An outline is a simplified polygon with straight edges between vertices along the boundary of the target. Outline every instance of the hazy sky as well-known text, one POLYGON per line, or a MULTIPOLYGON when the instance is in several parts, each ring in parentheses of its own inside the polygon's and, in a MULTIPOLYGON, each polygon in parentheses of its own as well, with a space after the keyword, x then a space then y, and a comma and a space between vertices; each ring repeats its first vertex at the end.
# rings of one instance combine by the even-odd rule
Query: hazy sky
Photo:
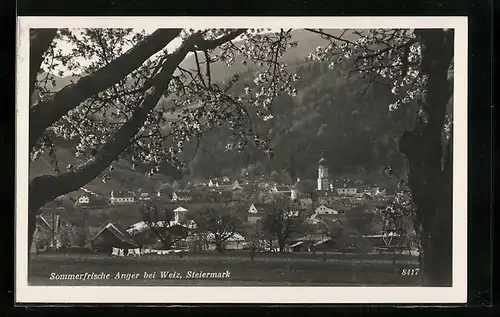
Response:
MULTIPOLYGON (((75 45, 67 42, 63 40, 56 40, 57 48, 59 48, 65 53, 70 54, 75 47, 75 45)), ((180 45, 182 40, 180 38, 176 38, 170 42, 167 46, 168 51, 172 51, 176 49, 180 45)), ((134 28, 133 31, 137 33, 144 31, 147 35, 153 33, 157 28, 134 28)), ((87 60, 83 58, 77 58, 78 62, 83 66, 89 65, 93 60, 87 60)), ((65 67, 61 66, 56 68, 56 71, 62 70, 64 75, 65 76, 70 74, 65 67)), ((124 52, 128 50, 133 46, 130 45, 124 45, 124 52)), ((78 35, 80 29, 73 29, 72 31, 78 35)), ((271 32, 280 30, 278 29, 272 29, 271 32)), ((154 58, 155 54, 151 57, 154 58)), ((42 65, 44 69, 45 67, 42 65)))
MULTIPOLYGON (((69 55, 76 46, 73 44, 63 40, 56 40, 57 48, 60 48, 63 52, 69 55)), ((177 38, 170 42, 167 46, 167 50, 171 51, 178 47, 181 42, 181 38, 177 38)), ((82 66, 86 66, 90 64, 93 60, 87 60, 83 58, 75 58, 82 66)), ((150 34, 157 29, 133 29, 133 31, 138 33, 144 30, 147 35, 150 34)), ((57 71, 62 70, 65 76, 69 74, 66 68, 62 66, 57 67, 57 71)), ((124 45, 124 52, 130 49, 133 45, 124 45)), ((78 36, 79 30, 71 30, 78 36)))

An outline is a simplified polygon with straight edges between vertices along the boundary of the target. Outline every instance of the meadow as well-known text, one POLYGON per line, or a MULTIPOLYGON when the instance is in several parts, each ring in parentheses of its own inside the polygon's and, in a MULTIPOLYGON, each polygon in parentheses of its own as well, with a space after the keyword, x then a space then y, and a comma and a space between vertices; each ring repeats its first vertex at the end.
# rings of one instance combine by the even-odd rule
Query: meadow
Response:
POLYGON ((297 253, 277 254, 269 253, 256 255, 252 261, 248 252, 239 252, 213 253, 184 253, 182 257, 176 254, 164 255, 144 255, 140 257, 114 257, 104 254, 45 254, 33 255, 30 266, 29 285, 112 286, 193 286, 199 285, 232 286, 385 286, 420 286, 421 276, 417 274, 412 276, 402 275, 402 269, 418 268, 416 257, 407 255, 399 255, 396 263, 392 263, 392 255, 386 254, 368 255, 346 254, 325 254, 297 253), (73 274, 108 274, 108 279, 64 279, 73 274), (202 276, 202 273, 219 273, 230 272, 225 276, 202 276), (162 273, 170 275, 162 277, 162 273))

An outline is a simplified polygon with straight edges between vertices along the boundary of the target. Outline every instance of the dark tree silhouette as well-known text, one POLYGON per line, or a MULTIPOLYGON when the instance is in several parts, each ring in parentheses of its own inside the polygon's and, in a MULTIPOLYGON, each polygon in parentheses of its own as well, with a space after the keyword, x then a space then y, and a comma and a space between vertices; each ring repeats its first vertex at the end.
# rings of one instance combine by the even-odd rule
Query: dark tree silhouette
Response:
POLYGON ((198 233, 210 235, 208 241, 214 243, 217 251, 222 253, 224 250, 224 245, 228 239, 230 239, 236 232, 239 222, 238 218, 231 214, 227 208, 229 206, 225 206, 219 210, 212 208, 207 208, 201 211, 194 219, 198 227, 198 233))
POLYGON ((262 227, 263 231, 273 237, 278 243, 280 253, 281 252, 285 252, 285 248, 288 241, 292 234, 302 232, 301 227, 304 223, 306 215, 299 204, 291 201, 289 197, 275 197, 273 201, 270 203, 270 207, 266 214, 262 220, 262 227))

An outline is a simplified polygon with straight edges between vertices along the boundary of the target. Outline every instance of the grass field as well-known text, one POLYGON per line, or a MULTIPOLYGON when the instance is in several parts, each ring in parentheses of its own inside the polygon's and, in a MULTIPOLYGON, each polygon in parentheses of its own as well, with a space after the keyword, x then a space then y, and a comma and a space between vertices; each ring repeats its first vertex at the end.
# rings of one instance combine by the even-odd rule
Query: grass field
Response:
POLYGON ((187 286, 191 285, 248 286, 350 286, 419 286, 421 279, 419 275, 405 277, 401 273, 402 269, 417 268, 416 257, 399 254, 397 264, 392 264, 392 255, 351 255, 329 254, 325 259, 323 254, 259 254, 252 261, 246 252, 229 252, 224 254, 210 253, 185 253, 182 258, 177 255, 146 255, 139 258, 125 257, 119 258, 101 254, 49 254, 33 255, 30 271, 29 285, 48 285, 95 286, 99 285, 114 286, 187 286), (57 279, 56 277, 65 278, 64 274, 101 273, 109 274, 110 278, 101 280, 93 279, 79 280, 57 279), (230 277, 216 278, 188 278, 188 271, 197 272, 229 272, 230 277), (160 271, 177 272, 168 278, 161 278, 160 271), (144 273, 149 274, 149 278, 145 278, 144 273), (154 279, 151 273, 156 272, 154 279))

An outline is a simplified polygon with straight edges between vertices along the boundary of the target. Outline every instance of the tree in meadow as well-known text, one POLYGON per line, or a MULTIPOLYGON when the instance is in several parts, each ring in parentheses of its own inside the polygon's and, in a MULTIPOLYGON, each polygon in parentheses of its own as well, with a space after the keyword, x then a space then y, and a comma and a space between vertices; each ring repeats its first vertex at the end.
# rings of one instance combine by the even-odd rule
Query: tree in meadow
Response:
POLYGON ((142 204, 139 210, 142 216, 142 219, 147 229, 145 236, 145 240, 150 237, 151 234, 155 236, 160 242, 162 248, 167 249, 171 248, 180 241, 188 237, 190 230, 187 228, 173 224, 174 218, 174 212, 168 209, 160 208, 153 203, 146 202, 142 204))
POLYGON ((237 233, 237 230, 241 223, 237 217, 228 210, 228 205, 221 205, 224 207, 217 209, 210 207, 204 209, 193 218, 197 225, 197 230, 200 235, 208 235, 208 241, 213 243, 217 251, 221 253, 224 252, 224 244, 237 233))
POLYGON ((304 222, 307 217, 306 213, 298 203, 291 201, 289 197, 275 196, 262 220, 261 224, 263 232, 267 234, 277 241, 279 249, 279 252, 285 252, 285 248, 287 243, 294 233, 300 233, 304 231, 305 222, 304 222))

